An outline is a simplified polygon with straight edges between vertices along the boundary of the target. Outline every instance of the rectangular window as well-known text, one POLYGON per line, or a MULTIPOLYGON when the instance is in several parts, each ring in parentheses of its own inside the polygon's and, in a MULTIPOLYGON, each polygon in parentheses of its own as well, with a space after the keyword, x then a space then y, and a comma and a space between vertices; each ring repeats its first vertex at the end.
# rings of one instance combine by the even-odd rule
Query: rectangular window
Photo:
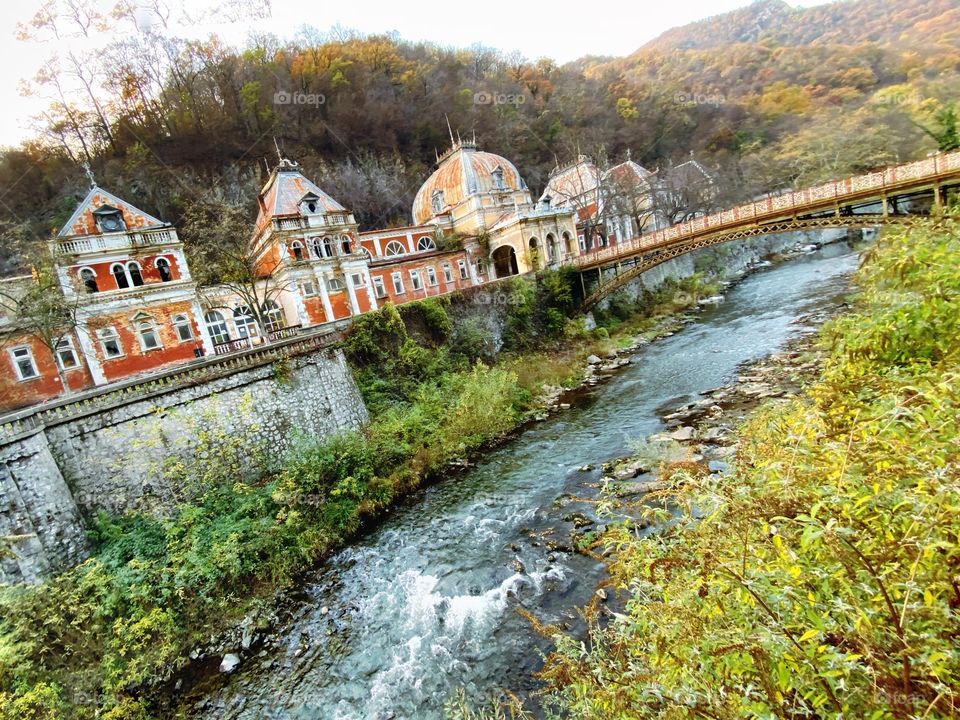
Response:
POLYGON ((154 327, 142 325, 138 328, 141 341, 142 348, 146 351, 160 348, 161 347, 158 335, 154 327))
POLYGON ((422 281, 419 270, 411 270, 409 271, 411 282, 411 284, 414 291, 422 290, 423 286, 422 281))
POLYGON ((442 267, 445 283, 449 284, 454 282, 454 279, 451 265, 448 263, 444 263, 442 267))
POLYGON ((359 288, 364 286, 364 275, 360 273, 356 273, 351 276, 353 284, 355 288, 359 288))
POLYGON ((428 285, 432 286, 436 286, 438 284, 436 271, 433 266, 427 266, 426 269, 427 281, 428 285))
POLYGON ((579 234, 578 237, 579 246, 581 251, 585 251, 586 247, 585 238, 583 234, 579 234))
POLYGON ((483 259, 478 259, 476 263, 476 269, 478 275, 486 275, 486 269, 487 271, 486 265, 483 259))
POLYGON ((193 339, 192 329, 188 321, 187 323, 178 323, 174 325, 179 342, 185 342, 193 339))
POLYGON ((396 294, 404 294, 404 288, 402 276, 400 272, 395 272, 391 275, 392 279, 394 290, 396 294))
POLYGON ((57 344, 57 350, 56 355, 57 361, 61 368, 65 370, 78 367, 79 363, 70 338, 63 338, 57 344))
POLYGON ((27 380, 39 377, 39 375, 31 352, 28 347, 17 347, 10 350, 11 357, 19 380, 27 380))
POLYGON ((301 285, 304 297, 315 297, 317 294, 317 288, 316 284, 312 281, 304 281, 301 285))
POLYGON ((376 298, 383 298, 387 297, 387 293, 385 289, 383 278, 380 276, 373 276, 373 282, 376 298))
POLYGON ((107 328, 98 332, 98 336, 104 353, 104 357, 108 359, 113 358, 121 357, 123 353, 116 331, 112 328, 107 328))
POLYGON ((458 266, 460 278, 462 280, 466 280, 468 277, 467 265, 465 260, 461 259, 462 260, 458 260, 458 266))

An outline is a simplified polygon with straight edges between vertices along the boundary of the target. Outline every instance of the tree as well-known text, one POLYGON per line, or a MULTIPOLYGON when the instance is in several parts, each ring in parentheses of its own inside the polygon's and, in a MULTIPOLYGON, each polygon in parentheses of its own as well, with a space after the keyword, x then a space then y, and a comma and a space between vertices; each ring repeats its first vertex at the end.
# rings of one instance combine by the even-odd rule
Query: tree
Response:
POLYGON ((282 259, 261 257, 254 253, 250 241, 252 226, 246 210, 240 205, 215 194, 211 197, 193 201, 185 209, 181 230, 190 266, 199 285, 204 304, 210 307, 225 307, 221 304, 223 295, 235 295, 247 309, 256 322, 261 337, 268 338, 268 306, 289 286, 275 276, 282 259))
POLYGON ((917 123, 918 127, 938 144, 938 148, 942 153, 960 149, 960 132, 957 125, 957 109, 955 103, 951 102, 939 109, 934 115, 934 119, 938 126, 933 128, 917 123))

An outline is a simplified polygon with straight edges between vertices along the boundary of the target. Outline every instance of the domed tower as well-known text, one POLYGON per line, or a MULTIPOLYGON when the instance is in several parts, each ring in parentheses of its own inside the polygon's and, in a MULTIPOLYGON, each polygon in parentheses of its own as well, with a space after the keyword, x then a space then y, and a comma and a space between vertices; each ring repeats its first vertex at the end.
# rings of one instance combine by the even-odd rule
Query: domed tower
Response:
POLYGON ((576 253, 575 230, 571 211, 566 208, 552 208, 548 202, 534 205, 528 187, 514 164, 502 156, 482 151, 473 142, 455 141, 450 149, 439 158, 438 167, 422 186, 415 197, 412 210, 415 224, 431 224, 466 238, 464 245, 468 253, 493 269, 492 277, 497 278, 537 270, 549 265, 557 266, 576 253))
POLYGON ((501 219, 505 213, 511 213, 530 208, 532 204, 529 189, 514 164, 502 156, 479 150, 475 143, 459 141, 440 157, 438 167, 421 187, 414 200, 412 211, 414 224, 438 224, 465 235, 475 234, 491 226, 501 219))

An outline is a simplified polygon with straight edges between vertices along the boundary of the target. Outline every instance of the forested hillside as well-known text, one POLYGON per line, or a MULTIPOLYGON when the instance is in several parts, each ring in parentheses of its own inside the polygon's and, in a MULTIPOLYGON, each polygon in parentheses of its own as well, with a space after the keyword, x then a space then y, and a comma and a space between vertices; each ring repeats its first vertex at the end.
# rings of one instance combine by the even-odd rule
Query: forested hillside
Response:
MULTIPOLYGON (((22 242, 37 241, 64 220, 88 184, 80 165, 89 163, 101 184, 175 223, 188 203, 200 197, 244 206, 255 213, 255 191, 275 157, 274 140, 328 191, 356 212, 362 228, 408 223, 411 198, 448 142, 447 125, 516 162, 534 192, 541 190, 552 168, 581 152, 617 161, 632 149, 633 158, 653 169, 695 156, 720 173, 724 190, 718 202, 920 156, 956 141, 955 119, 946 109, 960 87, 960 16, 946 0, 857 0, 798 11, 776 2, 764 2, 669 33, 627 58, 587 58, 564 65, 483 48, 449 49, 388 36, 302 32, 291 42, 255 35, 242 50, 230 48, 216 38, 191 42, 165 34, 134 32, 134 17, 92 18, 87 25, 110 27, 101 48, 52 63, 30 84, 31 92, 51 101, 34 141, 0 154, 1 218, 7 228, 0 260, 13 272, 22 242)), ((76 26, 60 0, 21 33, 27 42, 76 34, 76 26)))

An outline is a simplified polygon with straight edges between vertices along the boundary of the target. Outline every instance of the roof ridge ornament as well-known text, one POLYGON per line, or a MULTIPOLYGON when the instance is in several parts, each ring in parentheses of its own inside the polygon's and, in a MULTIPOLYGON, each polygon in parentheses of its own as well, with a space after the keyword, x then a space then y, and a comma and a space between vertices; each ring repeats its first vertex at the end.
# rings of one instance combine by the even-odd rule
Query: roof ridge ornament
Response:
POLYGON ((88 162, 84 162, 82 166, 85 173, 89 180, 91 190, 97 187, 96 181, 92 170, 88 162))

